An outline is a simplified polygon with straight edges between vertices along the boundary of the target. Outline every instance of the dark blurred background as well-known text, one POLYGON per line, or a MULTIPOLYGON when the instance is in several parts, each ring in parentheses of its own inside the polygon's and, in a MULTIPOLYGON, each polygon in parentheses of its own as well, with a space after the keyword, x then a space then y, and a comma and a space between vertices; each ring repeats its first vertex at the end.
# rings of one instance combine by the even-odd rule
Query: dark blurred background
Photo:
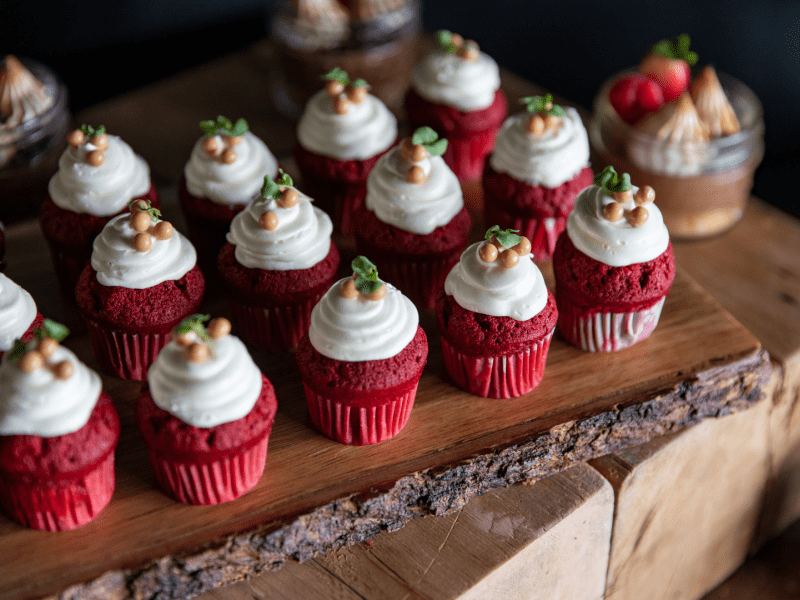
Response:
MULTIPOLYGON (((755 194, 800 217, 800 71, 800 3, 796 0, 636 0, 427 0, 423 0, 423 26, 429 30, 448 28, 475 40, 503 66, 588 108, 599 85, 613 73, 636 64, 651 43, 687 31, 702 64, 710 63, 750 85, 764 105, 766 128, 766 156, 756 175, 755 194)), ((252 43, 265 36, 273 0, 74 0, 50 3, 25 0, 0 0, 0 55, 10 53, 35 58, 53 67, 69 86, 73 111, 157 80, 252 43)))

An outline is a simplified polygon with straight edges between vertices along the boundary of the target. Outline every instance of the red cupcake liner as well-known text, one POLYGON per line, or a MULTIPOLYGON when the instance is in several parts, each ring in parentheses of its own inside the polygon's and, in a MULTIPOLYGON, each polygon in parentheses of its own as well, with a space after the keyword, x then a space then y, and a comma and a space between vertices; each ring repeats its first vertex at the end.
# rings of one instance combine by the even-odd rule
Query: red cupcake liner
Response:
POLYGON ((531 251, 535 260, 548 260, 552 259, 558 237, 566 228, 566 218, 522 216, 512 216, 500 209, 487 203, 484 208, 486 224, 499 225, 501 229, 512 229, 519 230, 519 234, 528 238, 531 243, 531 251))
POLYGON ((641 310, 621 313, 607 312, 591 312, 586 308, 574 304, 567 299, 560 298, 558 303, 559 317, 559 328, 562 335, 568 343, 589 352, 610 352, 624 349, 648 337, 654 330, 658 322, 666 296, 664 296, 653 305, 641 310))
POLYGON ((444 257, 419 258, 404 256, 400 254, 388 254, 373 258, 377 265, 382 279, 394 285, 420 309, 430 309, 434 307, 437 296, 444 286, 444 282, 452 267, 458 262, 462 249, 460 248, 455 252, 444 257))
MULTIPOLYGON (((398 434, 408 422, 413 406, 418 384, 418 379, 410 389, 375 406, 363 406, 334 397, 322 395, 303 382, 308 408, 312 421, 319 431, 331 439, 340 443, 357 446, 376 444, 392 438, 398 434)), ((338 389, 337 395, 343 393, 338 389)))
POLYGON ((314 204, 330 216, 336 231, 346 235, 352 235, 355 230, 354 211, 364 205, 367 192, 366 180, 350 182, 327 181, 308 175, 304 175, 303 184, 303 191, 310 197, 314 199, 314 204))
POLYGON ((441 338, 442 351, 446 370, 458 387, 478 396, 487 398, 504 399, 518 397, 531 391, 539 384, 543 376, 548 352, 554 329, 551 332, 528 348, 519 352, 497 356, 474 356, 461 352, 449 344, 445 337, 441 338))
POLYGON ((443 157, 445 161, 460 181, 480 179, 482 174, 486 157, 494 149, 496 136, 500 126, 481 132, 477 132, 465 137, 448 136, 448 145, 443 157))
POLYGON ((45 481, 25 479, 0 478, 0 504, 11 518, 25 527, 52 532, 74 529, 91 521, 110 502, 115 486, 114 461, 114 452, 112 451, 93 468, 87 471, 82 471, 76 476, 63 475, 56 479, 45 481))
POLYGON ((93 320, 86 319, 91 341, 95 355, 103 370, 123 379, 138 381, 146 381, 149 367, 153 363, 161 349, 171 340, 170 328, 162 332, 140 333, 134 333, 108 328, 93 320))
POLYGON ((151 463, 158 483, 167 494, 182 503, 192 505, 213 505, 232 501, 249 491, 258 483, 264 471, 269 435, 269 431, 264 435, 257 439, 255 443, 229 455, 219 457, 209 461, 191 461, 184 459, 177 459, 153 450, 149 452, 151 463))
POLYGON ((289 305, 255 306, 243 304, 231 298, 230 303, 232 320, 236 331, 245 342, 259 348, 269 350, 291 350, 295 348, 305 333, 309 331, 311 311, 323 295, 321 291, 305 301, 289 305))

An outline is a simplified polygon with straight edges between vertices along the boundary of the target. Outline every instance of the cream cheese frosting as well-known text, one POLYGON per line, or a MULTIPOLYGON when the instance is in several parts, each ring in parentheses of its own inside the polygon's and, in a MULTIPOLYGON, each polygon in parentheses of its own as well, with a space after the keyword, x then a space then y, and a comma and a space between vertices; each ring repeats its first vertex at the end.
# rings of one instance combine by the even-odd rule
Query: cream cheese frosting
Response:
POLYGON ((5 275, 0 272, 0 352, 6 352, 12 348, 15 340, 21 337, 27 330, 36 317, 37 310, 35 302, 29 293, 5 275))
POLYGON ((533 261, 532 253, 521 257, 518 264, 512 268, 504 268, 498 259, 491 263, 486 263, 480 258, 479 251, 484 242, 478 242, 468 247, 462 254, 459 262, 452 268, 445 281, 444 287, 446 295, 451 295, 460 306, 471 311, 491 316, 508 317, 521 321, 529 320, 541 312, 547 303, 548 293, 542 274, 533 261))
POLYGON ((406 181, 406 174, 409 164, 402 158, 399 145, 380 158, 368 177, 367 184, 366 208, 374 212, 379 219, 398 228, 415 234, 424 235, 430 234, 436 228, 447 224, 464 206, 461 186, 456 176, 440 156, 431 156, 416 164, 421 167, 428 178, 422 183, 410 183, 406 181))
MULTIPOLYGON (((48 359, 48 363, 55 364, 67 360, 75 367, 72 376, 65 380, 58 380, 48 368, 40 368, 28 374, 19 369, 8 353, 4 354, 0 368, 0 435, 34 435, 49 437, 64 435, 78 430, 86 424, 99 398, 101 390, 101 381, 98 375, 77 359, 74 353, 60 344, 48 359)), ((28 349, 34 348, 37 342, 28 343, 28 349)))
POLYGON ((564 107, 565 114, 559 127, 547 129, 539 137, 527 133, 526 126, 530 113, 517 114, 506 119, 497 135, 495 148, 489 159, 492 167, 496 171, 508 174, 518 180, 534 185, 555 188, 570 180, 589 164, 589 146, 588 135, 576 110, 570 107, 564 107))
POLYGON ((202 363, 191 362, 186 356, 186 348, 180 346, 174 341, 169 342, 160 352, 148 372, 148 383, 153 400, 159 407, 192 426, 206 428, 237 420, 247 415, 253 408, 261 392, 262 386, 261 374, 241 340, 231 334, 214 340, 210 357, 202 363))
POLYGON ((139 252, 134 249, 133 240, 137 233, 130 224, 130 214, 126 213, 112 219, 94 240, 91 261, 92 268, 97 272, 97 281, 104 286, 119 286, 131 289, 145 289, 166 281, 179 279, 196 265, 196 251, 187 238, 175 230, 170 238, 163 240, 152 238, 151 248, 145 252, 139 252))
POLYGON ((105 159, 101 166, 92 166, 86 163, 85 155, 96 148, 93 144, 87 143, 76 148, 69 146, 59 159, 59 171, 49 181, 49 194, 54 203, 61 208, 77 213, 86 213, 98 217, 114 215, 125 209, 130 199, 147 194, 151 186, 149 168, 144 159, 134 153, 130 146, 117 136, 107 135, 108 148, 103 152, 105 159))
POLYGON ((296 270, 310 268, 324 259, 330 250, 331 238, 333 227, 330 217, 323 211, 313 206, 310 198, 298 191, 299 199, 296 205, 290 208, 280 208, 276 200, 260 197, 233 218, 227 240, 235 246, 235 259, 242 265, 248 268, 278 271, 296 270), (259 222, 261 214, 270 210, 278 216, 278 227, 270 231, 261 228, 259 222))
POLYGON ((427 56, 412 72, 412 86, 420 96, 432 102, 449 106, 462 111, 470 111, 484 109, 490 106, 494 100, 496 91, 500 86, 499 68, 496 61, 481 51, 476 61, 465 60, 454 53, 437 50, 427 56))
POLYGON ((369 93, 361 103, 351 103, 346 114, 336 114, 333 109, 333 99, 323 90, 313 96, 308 102, 298 125, 297 135, 300 145, 307 150, 339 160, 362 160, 373 157, 389 148, 397 138, 397 120, 380 99, 369 93))
MULTIPOLYGON (((236 160, 229 164, 217 161, 202 150, 203 137, 196 142, 189 160, 184 169, 188 191, 194 196, 208 199, 218 204, 233 205, 244 205, 250 203, 260 190, 265 174, 275 178, 278 172, 278 162, 263 141, 249 131, 242 136, 242 142, 235 146, 236 160)), ((223 146, 221 136, 216 136, 219 148, 223 146)))
POLYGON ((419 321, 418 311, 411 301, 392 285, 384 282, 386 296, 379 300, 370 300, 360 294, 353 298, 344 298, 341 293, 341 287, 348 277, 335 283, 312 310, 310 322, 309 337, 312 346, 321 354, 332 359, 351 362, 386 359, 397 355, 410 343, 416 334, 419 321))
MULTIPOLYGON (((645 204, 649 216, 643 225, 634 228, 624 217, 614 223, 603 218, 603 206, 616 201, 604 192, 601 187, 594 185, 583 190, 576 198, 574 211, 568 217, 566 230, 569 237, 576 248, 588 256, 609 266, 618 267, 650 261, 658 257, 667 249, 669 242, 669 233, 664 223, 662 214, 654 203, 645 204)), ((622 206, 628 211, 636 206, 632 200, 622 206)), ((634 196, 638 188, 634 186, 632 189, 634 196)))

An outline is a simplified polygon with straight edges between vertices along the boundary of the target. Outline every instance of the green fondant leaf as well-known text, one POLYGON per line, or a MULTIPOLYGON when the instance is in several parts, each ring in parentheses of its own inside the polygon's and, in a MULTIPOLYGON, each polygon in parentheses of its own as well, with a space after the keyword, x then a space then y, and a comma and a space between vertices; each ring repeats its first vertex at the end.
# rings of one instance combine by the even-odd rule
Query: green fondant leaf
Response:
POLYGON ((488 230, 485 235, 485 240, 490 240, 494 236, 497 241, 505 248, 511 248, 518 244, 521 240, 521 236, 517 235, 520 231, 511 229, 501 230, 499 226, 495 225, 488 230))
POLYGON ((49 337, 59 342, 63 341, 69 334, 70 330, 64 325, 56 322, 50 319, 44 319, 42 328, 35 330, 35 336, 37 339, 41 339, 45 337, 49 337))
POLYGON ((594 183, 610 194, 617 192, 623 192, 632 189, 630 177, 629 173, 623 173, 620 177, 612 166, 608 166, 595 176, 594 183))
POLYGON ((349 84, 349 77, 346 71, 338 67, 336 67, 329 72, 321 77, 324 80, 334 80, 346 86, 349 84))
POLYGON ((280 186, 294 186, 293 181, 291 177, 281 168, 279 168, 279 176, 276 183, 280 186))
POLYGON ((280 197, 281 193, 279 184, 274 181, 269 175, 265 175, 264 180, 264 184, 260 192, 262 197, 266 199, 274 199, 276 200, 280 197))
POLYGON ((207 342, 212 342, 212 338, 206 333, 205 328, 203 324, 211 318, 210 315, 197 314, 193 314, 181 321, 175 328, 175 332, 178 334, 183 334, 193 332, 201 339, 207 342))
POLYGON ((435 130, 428 126, 424 126, 415 130, 412 136, 412 142, 414 145, 421 144, 430 144, 436 142, 439 137, 435 130))
POLYGON ((13 347, 9 354, 9 360, 15 360, 22 356, 26 352, 27 348, 27 344, 19 339, 15 339, 13 347))
POLYGON ((441 139, 431 144, 422 144, 427 149, 431 156, 440 156, 444 154, 447 148, 448 144, 448 139, 441 139))
POLYGON ((229 133, 230 136, 239 137, 248 132, 249 128, 248 124, 246 120, 240 117, 233 126, 229 133))

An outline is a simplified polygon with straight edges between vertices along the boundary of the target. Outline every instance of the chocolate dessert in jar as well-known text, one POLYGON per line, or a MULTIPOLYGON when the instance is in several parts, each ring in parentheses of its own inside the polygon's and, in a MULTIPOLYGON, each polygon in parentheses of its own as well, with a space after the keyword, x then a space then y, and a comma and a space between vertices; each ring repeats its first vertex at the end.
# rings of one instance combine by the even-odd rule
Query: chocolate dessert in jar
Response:
POLYGON ((659 206, 671 236, 678 239, 700 239, 724 232, 741 218, 752 188, 754 172, 764 154, 762 104, 747 86, 730 76, 715 73, 713 66, 705 66, 692 80, 690 67, 698 57, 688 49, 688 36, 682 35, 675 42, 664 40, 656 44, 640 65, 638 72, 630 71, 614 76, 604 84, 595 99, 593 114, 589 129, 591 144, 600 164, 615 164, 620 171, 628 172, 634 180, 646 180, 659 191, 659 206))

